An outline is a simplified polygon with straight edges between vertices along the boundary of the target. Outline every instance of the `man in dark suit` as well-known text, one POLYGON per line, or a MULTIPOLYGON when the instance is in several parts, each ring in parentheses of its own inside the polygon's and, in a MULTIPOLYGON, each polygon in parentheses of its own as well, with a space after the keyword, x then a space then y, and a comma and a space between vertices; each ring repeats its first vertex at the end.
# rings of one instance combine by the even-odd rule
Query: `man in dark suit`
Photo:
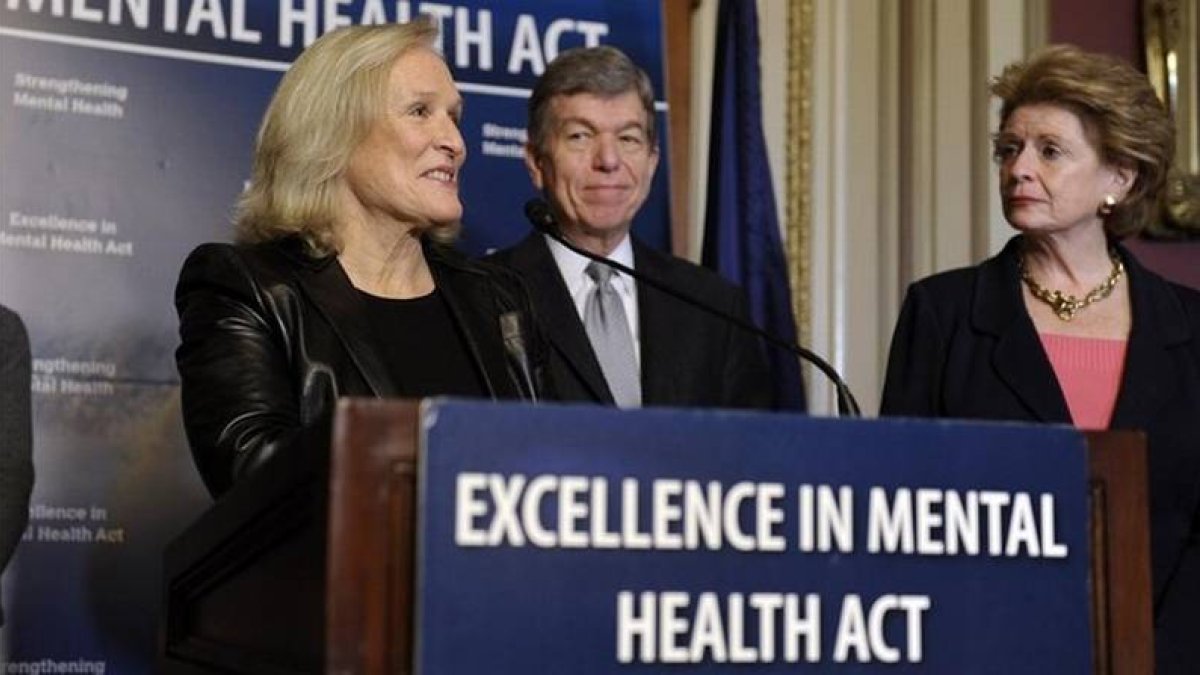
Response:
MULTIPOLYGON (((541 234, 533 234, 513 247, 497 253, 495 259, 521 272, 529 287, 535 310, 552 348, 547 367, 550 384, 559 399, 636 406, 771 407, 770 384, 757 338, 726 321, 594 263, 541 234)), ((565 51, 550 65, 531 93, 525 161, 533 183, 545 196, 564 236, 578 247, 627 265, 661 282, 740 317, 748 317, 742 292, 712 272, 649 248, 630 235, 632 220, 646 199, 659 158, 652 91, 648 76, 619 50, 605 46, 565 51)))
MULTIPOLYGON (((29 342, 25 328, 19 315, 0 305, 0 573, 5 569, 26 527, 33 476, 31 433, 31 363, 29 342)), ((0 605, 0 626, 4 623, 3 609, 0 605)))

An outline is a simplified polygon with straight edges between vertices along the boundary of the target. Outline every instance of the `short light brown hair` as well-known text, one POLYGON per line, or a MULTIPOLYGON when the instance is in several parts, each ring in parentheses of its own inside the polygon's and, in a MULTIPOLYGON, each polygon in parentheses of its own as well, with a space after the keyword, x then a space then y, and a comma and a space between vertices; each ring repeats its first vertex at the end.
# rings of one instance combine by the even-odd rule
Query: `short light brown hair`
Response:
POLYGON ((656 120, 653 89, 649 76, 619 49, 609 46, 567 49, 553 60, 536 83, 528 102, 528 122, 529 144, 537 155, 544 154, 553 122, 552 101, 555 97, 588 94, 603 98, 614 98, 630 92, 636 92, 646 113, 646 135, 651 148, 657 147, 656 120))
POLYGON ((1014 110, 1026 105, 1045 104, 1061 107, 1079 116, 1089 140, 1103 161, 1110 166, 1136 169, 1137 177, 1127 196, 1104 221, 1109 236, 1120 238, 1138 233, 1157 215, 1174 150, 1174 129, 1168 114, 1146 77, 1124 61, 1111 56, 1087 52, 1072 45, 1052 45, 1033 54, 1025 60, 1011 64, 990 84, 990 92, 1001 100, 1000 123, 1001 130, 1014 110))
MULTIPOLYGON (((346 168, 354 152, 386 109, 389 77, 394 63, 411 49, 433 46, 438 33, 436 25, 423 17, 410 23, 343 27, 325 34, 306 49, 283 77, 267 109, 257 138, 250 186, 238 201, 236 223, 238 241, 251 243, 299 235, 315 254, 334 254, 341 248, 335 227, 339 193, 346 168)), ((454 237, 454 228, 433 229, 431 236, 441 239, 454 237)))

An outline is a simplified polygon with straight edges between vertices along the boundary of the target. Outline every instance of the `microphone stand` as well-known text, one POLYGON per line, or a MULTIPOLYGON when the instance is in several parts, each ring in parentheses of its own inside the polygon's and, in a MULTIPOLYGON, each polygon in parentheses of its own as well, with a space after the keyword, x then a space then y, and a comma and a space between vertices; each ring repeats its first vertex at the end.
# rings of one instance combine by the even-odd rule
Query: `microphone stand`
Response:
POLYGON ((839 417, 861 417, 861 412, 857 402, 846 383, 834 368, 821 357, 812 351, 793 342, 777 337, 754 324, 680 291, 622 264, 591 252, 577 246, 565 238, 560 232, 555 218, 546 202, 540 199, 532 199, 525 204, 525 215, 536 230, 552 238, 576 254, 608 266, 625 274, 640 282, 692 306, 719 317, 742 329, 757 335, 773 346, 789 351, 815 366, 834 384, 837 396, 839 417))

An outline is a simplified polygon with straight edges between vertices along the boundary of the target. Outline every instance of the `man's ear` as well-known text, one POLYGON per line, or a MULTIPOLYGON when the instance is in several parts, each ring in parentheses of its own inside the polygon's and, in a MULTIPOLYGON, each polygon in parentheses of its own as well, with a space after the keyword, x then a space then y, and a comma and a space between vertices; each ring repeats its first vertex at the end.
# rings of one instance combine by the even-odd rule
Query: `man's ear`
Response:
POLYGON ((540 191, 544 189, 544 180, 543 173, 538 161, 538 155, 536 150, 531 143, 527 142, 524 147, 524 160, 525 166, 530 175, 531 181, 536 189, 540 191))

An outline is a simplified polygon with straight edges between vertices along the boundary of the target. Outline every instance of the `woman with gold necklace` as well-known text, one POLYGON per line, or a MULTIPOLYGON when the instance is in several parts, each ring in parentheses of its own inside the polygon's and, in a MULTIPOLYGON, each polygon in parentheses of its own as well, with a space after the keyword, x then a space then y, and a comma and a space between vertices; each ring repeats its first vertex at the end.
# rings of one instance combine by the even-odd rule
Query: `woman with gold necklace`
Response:
POLYGON ((1147 433, 1151 500, 1151 550, 1158 673, 1191 672, 1200 664, 1200 506, 1200 293, 1168 282, 1140 265, 1118 241, 1141 230, 1157 214, 1174 142, 1171 122, 1145 77, 1120 60, 1057 45, 1007 67, 990 89, 1003 103, 994 148, 1005 217, 1018 232, 999 254, 975 267, 942 273, 915 283, 908 291, 893 339, 881 407, 882 415, 894 415, 1068 423, 1087 429, 1140 429, 1147 433))

